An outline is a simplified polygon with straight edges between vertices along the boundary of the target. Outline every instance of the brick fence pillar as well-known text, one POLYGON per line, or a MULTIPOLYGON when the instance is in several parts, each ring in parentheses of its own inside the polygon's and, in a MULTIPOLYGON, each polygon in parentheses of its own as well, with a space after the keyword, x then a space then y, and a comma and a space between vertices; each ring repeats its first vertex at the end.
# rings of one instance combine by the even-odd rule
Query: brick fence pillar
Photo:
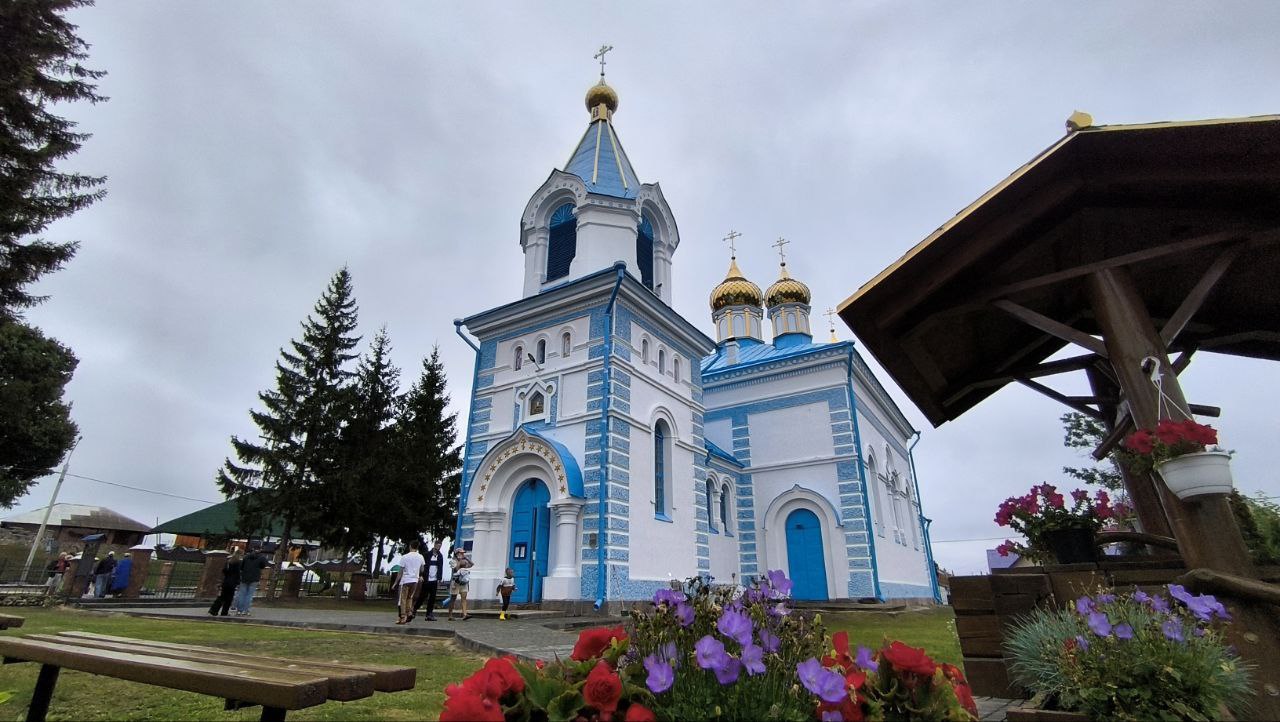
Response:
POLYGON ((282 571, 284 585, 282 596, 288 599, 295 599, 300 597, 304 569, 299 566, 292 566, 282 571))
POLYGON ((171 579, 175 563, 171 561, 165 561, 162 565, 161 570, 156 587, 156 595, 162 595, 167 592, 171 579))
POLYGON ((371 577, 367 572, 359 571, 350 575, 351 581, 351 588, 349 594, 349 599, 356 601, 366 601, 368 584, 371 577))
POLYGON ((130 579, 123 595, 126 598, 138 598, 145 583, 148 575, 153 549, 148 547, 137 546, 129 550, 130 556, 132 561, 130 579))
POLYGON ((195 596, 199 598, 214 598, 220 595, 222 576, 230 554, 222 549, 205 552, 204 564, 195 596))

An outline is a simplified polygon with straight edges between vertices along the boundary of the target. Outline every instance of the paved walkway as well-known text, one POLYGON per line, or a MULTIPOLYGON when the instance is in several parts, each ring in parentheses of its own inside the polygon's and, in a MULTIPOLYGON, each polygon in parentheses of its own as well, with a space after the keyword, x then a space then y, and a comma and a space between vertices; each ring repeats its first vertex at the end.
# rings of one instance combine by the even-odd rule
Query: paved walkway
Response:
MULTIPOLYGON (((487 616, 477 616, 465 622, 457 620, 450 623, 442 613, 436 622, 427 622, 420 616, 408 625, 397 625, 391 612, 323 610, 256 605, 250 617, 209 617, 206 607, 116 607, 108 610, 143 617, 177 619, 224 624, 255 624, 353 632, 411 635, 454 639, 460 646, 485 655, 512 654, 522 659, 551 661, 557 657, 568 659, 579 632, 553 628, 557 624, 593 622, 596 618, 582 617, 575 618, 516 613, 516 618, 503 621, 487 616)), ((1012 700, 980 697, 975 700, 978 704, 980 721, 1002 721, 1012 700)), ((598 624, 619 623, 618 619, 598 618, 598 624)))

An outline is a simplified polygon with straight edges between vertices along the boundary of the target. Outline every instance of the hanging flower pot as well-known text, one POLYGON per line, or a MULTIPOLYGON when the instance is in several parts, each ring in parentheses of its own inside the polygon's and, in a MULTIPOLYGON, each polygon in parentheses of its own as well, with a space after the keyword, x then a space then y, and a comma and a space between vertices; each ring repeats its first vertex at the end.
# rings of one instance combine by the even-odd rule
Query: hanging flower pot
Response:
POLYGON ((1170 489, 1180 500, 1210 494, 1228 494, 1232 491, 1233 485, 1229 463, 1230 453, 1222 451, 1205 451, 1181 455, 1156 464, 1156 469, 1170 489))
POLYGON ((1070 564, 1092 562, 1096 560, 1096 531, 1091 528, 1067 528, 1044 531, 1042 537, 1049 550, 1056 557, 1058 564, 1070 564))

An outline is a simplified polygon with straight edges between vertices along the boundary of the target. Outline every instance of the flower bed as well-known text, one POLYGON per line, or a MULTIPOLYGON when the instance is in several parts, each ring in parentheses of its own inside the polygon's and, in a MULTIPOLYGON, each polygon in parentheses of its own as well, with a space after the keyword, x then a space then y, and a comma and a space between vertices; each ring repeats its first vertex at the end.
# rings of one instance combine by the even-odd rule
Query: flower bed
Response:
POLYGON ((773 571, 748 589, 714 588, 694 578, 681 590, 659 590, 648 610, 634 612, 630 631, 621 626, 583 630, 569 660, 530 665, 507 658, 493 659, 461 684, 448 686, 442 720, 616 721, 716 719, 727 720, 973 720, 976 709, 963 673, 953 665, 936 663, 921 650, 887 640, 879 651, 850 647, 845 633, 828 636, 819 618, 795 614, 787 606, 792 583, 779 571, 773 571))

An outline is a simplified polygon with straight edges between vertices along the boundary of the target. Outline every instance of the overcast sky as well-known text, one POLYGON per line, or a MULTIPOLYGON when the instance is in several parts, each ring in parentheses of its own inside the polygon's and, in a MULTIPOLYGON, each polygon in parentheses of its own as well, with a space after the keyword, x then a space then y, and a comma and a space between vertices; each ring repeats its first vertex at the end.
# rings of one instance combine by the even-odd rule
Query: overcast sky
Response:
MULTIPOLYGON (((739 265, 763 288, 777 276, 772 240, 789 238, 789 267, 814 290, 815 320, 958 211, 1062 135, 1066 116, 1080 108, 1104 124, 1280 113, 1280 3, 897 3, 376 3, 142 2, 106 0, 73 14, 110 102, 60 108, 94 135, 67 167, 108 176, 108 198, 49 229, 48 239, 82 241, 79 256, 37 289, 53 297, 28 318, 73 349, 82 361, 67 391, 85 438, 72 460, 72 473, 209 502, 221 500, 212 481, 234 434, 255 435, 247 413, 273 381, 273 364, 338 267, 350 266, 365 340, 386 323, 406 387, 437 343, 449 373, 455 409, 465 418, 473 358, 450 321, 519 298, 523 281, 518 219, 528 199, 554 167, 562 167, 589 121, 582 97, 599 72, 591 56, 602 43, 612 44, 607 77, 621 97, 615 126, 642 183, 659 181, 678 221, 682 243, 674 258, 674 307, 711 334, 707 293, 726 271, 725 232, 739 230, 739 265)), ((983 551, 1002 533, 991 521, 997 504, 1077 461, 1061 444, 1060 405, 1019 386, 1008 387, 957 421, 934 430, 883 373, 884 384, 924 436, 914 451, 926 516, 932 516, 936 559, 961 573, 985 568, 983 551)), ((1219 426, 1241 488, 1280 496, 1276 365, 1201 353, 1182 379, 1190 401, 1223 407, 1219 426)), ((150 524, 196 510, 202 503, 70 478, 59 501, 105 505, 150 524)), ((53 481, 45 480, 13 512, 47 504, 53 481)), ((1083 382, 1059 378, 1058 389, 1083 389, 1083 382)))

